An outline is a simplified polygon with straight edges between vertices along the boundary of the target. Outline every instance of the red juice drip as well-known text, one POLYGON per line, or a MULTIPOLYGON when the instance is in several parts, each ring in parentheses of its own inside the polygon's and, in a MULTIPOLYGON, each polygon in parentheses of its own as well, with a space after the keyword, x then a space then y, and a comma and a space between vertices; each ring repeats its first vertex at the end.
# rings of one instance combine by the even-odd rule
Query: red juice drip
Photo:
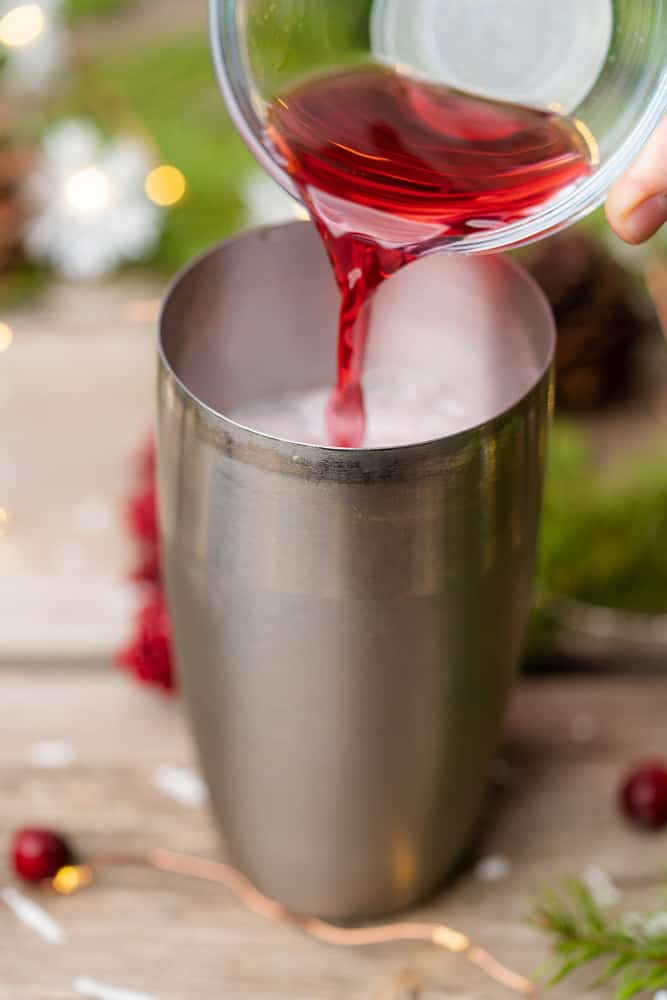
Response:
POLYGON ((405 76, 380 66, 369 66, 306 81, 278 98, 270 108, 267 134, 295 182, 325 242, 341 294, 337 380, 327 416, 331 444, 355 448, 363 442, 365 422, 361 381, 368 314, 363 307, 380 283, 410 261, 449 240, 515 222, 592 168, 592 141, 567 117, 474 97, 405 76))

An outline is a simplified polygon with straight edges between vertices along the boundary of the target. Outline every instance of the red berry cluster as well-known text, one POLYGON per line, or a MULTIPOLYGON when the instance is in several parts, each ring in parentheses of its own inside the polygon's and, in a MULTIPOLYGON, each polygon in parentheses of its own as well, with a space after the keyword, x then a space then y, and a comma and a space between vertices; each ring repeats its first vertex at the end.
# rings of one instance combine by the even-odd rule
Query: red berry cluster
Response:
POLYGON ((166 691, 173 691, 175 686, 171 649, 170 621, 163 594, 159 544, 159 533, 155 471, 155 446, 151 438, 138 457, 137 490, 128 500, 126 511, 127 524, 138 550, 138 559, 130 578, 140 585, 143 602, 135 618, 133 637, 127 647, 119 652, 116 658, 116 663, 141 682, 159 687, 166 691))

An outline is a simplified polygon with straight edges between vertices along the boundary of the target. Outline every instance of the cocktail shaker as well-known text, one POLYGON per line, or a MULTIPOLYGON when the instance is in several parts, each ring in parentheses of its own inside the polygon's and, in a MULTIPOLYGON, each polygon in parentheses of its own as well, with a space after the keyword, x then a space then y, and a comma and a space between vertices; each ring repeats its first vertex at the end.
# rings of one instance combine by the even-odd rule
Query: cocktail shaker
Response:
POLYGON ((402 909, 434 889, 460 856, 477 822, 529 611, 540 508, 555 332, 548 306, 532 280, 514 265, 494 257, 432 256, 412 265, 381 288, 373 305, 367 370, 400 363, 409 379, 411 366, 447 370, 456 356, 455 376, 473 407, 468 427, 442 438, 393 448, 343 450, 282 440, 237 424, 228 417, 242 402, 329 381, 334 362, 337 291, 315 227, 296 223, 242 235, 204 255, 177 279, 168 296, 161 321, 159 392, 159 484, 162 542, 177 661, 201 763, 231 859, 262 891, 296 910, 339 920, 366 918, 402 909))

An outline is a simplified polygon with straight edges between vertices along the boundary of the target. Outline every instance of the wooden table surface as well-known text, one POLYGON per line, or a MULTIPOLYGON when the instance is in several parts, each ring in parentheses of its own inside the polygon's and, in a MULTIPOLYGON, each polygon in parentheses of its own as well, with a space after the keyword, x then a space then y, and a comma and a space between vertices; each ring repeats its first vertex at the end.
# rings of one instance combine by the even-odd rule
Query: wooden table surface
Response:
POLYGON ((134 486, 133 457, 154 424, 155 342, 155 315, 160 289, 143 278, 126 277, 106 284, 52 285, 46 294, 19 311, 0 316, 11 325, 14 336, 10 348, 0 356, 0 505, 8 515, 0 546, 0 660, 99 659, 109 656, 124 640, 136 598, 125 580, 133 558, 121 506, 134 486))
MULTIPOLYGON (((147 995, 153 1000, 201 1000, 205 998, 319 1000, 332 998, 493 1000, 511 996, 461 959, 424 944, 403 944, 342 951, 308 939, 289 927, 274 925, 244 910, 225 888, 129 865, 100 871, 93 886, 71 898, 34 894, 68 935, 64 945, 47 944, 0 902, 0 999, 9 1000, 64 1000, 77 996, 74 984, 81 976, 147 995)), ((543 940, 523 921, 538 887, 595 863, 618 877, 662 869, 667 857, 665 837, 636 835, 619 819, 613 799, 621 773, 639 756, 664 753, 667 684, 657 679, 558 679, 524 682, 516 692, 507 726, 502 771, 506 782, 484 824, 481 855, 502 854, 512 860, 512 874, 500 883, 487 884, 470 871, 418 913, 420 917, 442 920, 461 930, 516 969, 531 975, 547 955, 543 940)), ((218 836, 206 811, 176 803, 156 787, 152 775, 159 764, 190 765, 191 752, 179 705, 135 688, 111 669, 1 669, 0 676, 2 739, 0 747, 0 846, 4 858, 11 831, 24 824, 43 824, 69 831, 84 855, 142 852, 158 846, 210 857, 219 856, 218 836), (77 754, 74 764, 50 771, 31 763, 31 747, 43 740, 68 740, 77 754)), ((588 996, 584 981, 563 986, 550 995, 558 998, 588 996)), ((0 863, 0 887, 14 884, 4 861, 0 863)))

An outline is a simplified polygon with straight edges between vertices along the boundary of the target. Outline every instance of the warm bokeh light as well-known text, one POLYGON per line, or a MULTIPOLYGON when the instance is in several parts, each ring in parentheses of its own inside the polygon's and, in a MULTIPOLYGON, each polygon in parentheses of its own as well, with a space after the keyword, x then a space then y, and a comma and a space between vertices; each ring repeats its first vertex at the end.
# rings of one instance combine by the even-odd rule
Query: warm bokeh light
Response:
POLYGON ((0 321, 0 353, 7 351, 11 345, 13 340, 13 331, 9 324, 0 321))
POLYGON ((11 48, 19 48, 28 46, 38 39, 44 29, 46 20, 44 12, 38 3, 20 5, 12 9, 0 19, 0 43, 11 48))
POLYGON ((467 936, 445 925, 433 927, 432 939, 435 944, 448 950, 458 953, 465 952, 470 946, 470 941, 467 936))
POLYGON ((599 145, 595 136, 589 127, 580 119, 574 118, 573 123, 575 127, 584 140, 588 148, 590 161, 592 166, 598 166, 600 163, 600 150, 599 145))
POLYGON ((7 509, 3 507, 0 507, 0 539, 6 534, 9 524, 9 513, 7 509))
POLYGON ((88 866, 82 865, 77 866, 66 866, 61 868, 53 878, 51 884, 53 889, 59 893, 65 895, 69 895, 90 884, 92 880, 92 871, 88 866))
POLYGON ((65 185, 65 197, 68 203, 73 209, 81 214, 97 214, 106 210, 111 202, 112 194, 112 185, 109 176, 100 167, 92 166, 81 169, 73 174, 67 181, 65 185))
POLYGON ((155 168, 147 175, 145 183, 145 190, 148 198, 157 205, 165 207, 175 205, 184 197, 187 186, 183 173, 176 167, 164 164, 155 168))

